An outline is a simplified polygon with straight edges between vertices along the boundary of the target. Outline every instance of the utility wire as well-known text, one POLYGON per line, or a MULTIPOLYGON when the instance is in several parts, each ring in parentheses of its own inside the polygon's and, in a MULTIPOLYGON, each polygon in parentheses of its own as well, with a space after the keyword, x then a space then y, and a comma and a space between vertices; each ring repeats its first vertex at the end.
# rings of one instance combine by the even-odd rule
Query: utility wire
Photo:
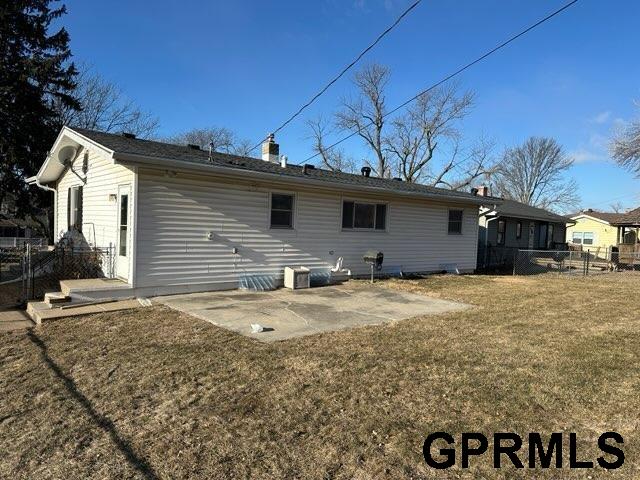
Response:
MULTIPOLYGON (((386 30, 379 34, 375 41, 368 46, 349 64, 340 71, 340 73, 331 80, 317 93, 308 101, 304 104, 292 115, 283 123, 271 133, 276 134, 285 127, 321 96, 349 70, 367 53, 378 43, 394 28, 400 23, 405 16, 419 4, 423 0, 417 0, 407 8, 386 30)), ((249 153, 251 152, 261 145, 264 139, 250 149, 249 153)))
MULTIPOLYGON (((578 2, 578 0, 572 0, 572 1, 510 38, 452 73, 448 75, 441 80, 422 91, 383 115, 382 119, 398 111, 417 99, 422 95, 434 89, 450 80, 476 64, 482 61, 494 53, 503 48, 542 24, 546 22, 578 2)), ((370 122, 361 128, 342 138, 329 146, 324 148, 325 151, 333 148, 356 135, 373 124, 373 122, 370 122)), ((302 163, 306 163, 320 155, 319 152, 305 159, 302 163)))

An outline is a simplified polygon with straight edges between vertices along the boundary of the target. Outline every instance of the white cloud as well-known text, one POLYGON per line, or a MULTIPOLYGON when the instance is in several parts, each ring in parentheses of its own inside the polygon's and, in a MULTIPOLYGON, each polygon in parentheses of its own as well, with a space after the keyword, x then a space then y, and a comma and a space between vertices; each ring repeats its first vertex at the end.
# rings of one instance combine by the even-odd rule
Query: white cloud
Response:
POLYGON ((576 150, 575 150, 568 153, 568 156, 573 159, 576 164, 591 162, 595 162, 604 161, 608 159, 601 153, 591 150, 581 148, 576 150))
POLYGON ((608 122, 611 116, 611 111, 604 111, 599 113, 593 117, 589 119, 589 122, 592 123, 599 124, 603 124, 608 122))

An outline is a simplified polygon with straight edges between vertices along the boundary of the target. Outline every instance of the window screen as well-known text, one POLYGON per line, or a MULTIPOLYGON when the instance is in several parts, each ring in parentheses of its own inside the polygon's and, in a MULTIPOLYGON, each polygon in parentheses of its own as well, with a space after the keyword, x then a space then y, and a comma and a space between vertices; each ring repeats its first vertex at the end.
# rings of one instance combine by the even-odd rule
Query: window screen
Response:
POLYGON ((449 210, 448 229, 448 234, 462 234, 462 226, 463 210, 449 210))
POLYGON ((293 217, 294 199, 293 195, 283 194, 274 194, 271 195, 271 217, 270 224, 271 228, 293 228, 293 217))
POLYGON ((349 201, 344 201, 342 212, 342 229, 365 229, 386 230, 386 216, 387 204, 381 204, 365 203, 349 201))

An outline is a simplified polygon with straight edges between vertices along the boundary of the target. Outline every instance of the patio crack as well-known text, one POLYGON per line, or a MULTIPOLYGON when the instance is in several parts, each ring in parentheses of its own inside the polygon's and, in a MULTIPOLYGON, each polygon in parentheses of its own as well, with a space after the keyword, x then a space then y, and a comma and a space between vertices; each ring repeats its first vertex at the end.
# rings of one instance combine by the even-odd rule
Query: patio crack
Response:
POLYGON ((303 315, 299 314, 290 308, 292 306, 292 302, 288 301, 286 306, 283 308, 288 311, 297 317, 303 320, 306 326, 311 329, 317 332, 321 332, 322 331, 318 329, 310 324, 309 322, 303 315))

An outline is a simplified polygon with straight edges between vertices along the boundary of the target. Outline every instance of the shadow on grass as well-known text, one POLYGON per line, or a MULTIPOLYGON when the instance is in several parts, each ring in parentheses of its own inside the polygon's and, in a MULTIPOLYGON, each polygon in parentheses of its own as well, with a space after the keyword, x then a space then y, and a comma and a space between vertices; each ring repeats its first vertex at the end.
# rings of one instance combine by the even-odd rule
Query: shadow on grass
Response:
POLYGON ((64 384, 66 388, 74 398, 80 403, 94 423, 109 435, 114 443, 124 455, 131 466, 143 475, 146 479, 157 479, 159 478, 149 463, 143 458, 137 455, 131 446, 121 437, 112 421, 107 417, 98 413, 91 402, 83 393, 79 391, 74 381, 62 371, 62 370, 48 354, 48 349, 45 343, 31 330, 27 334, 29 338, 41 351, 41 356, 45 362, 64 384))

